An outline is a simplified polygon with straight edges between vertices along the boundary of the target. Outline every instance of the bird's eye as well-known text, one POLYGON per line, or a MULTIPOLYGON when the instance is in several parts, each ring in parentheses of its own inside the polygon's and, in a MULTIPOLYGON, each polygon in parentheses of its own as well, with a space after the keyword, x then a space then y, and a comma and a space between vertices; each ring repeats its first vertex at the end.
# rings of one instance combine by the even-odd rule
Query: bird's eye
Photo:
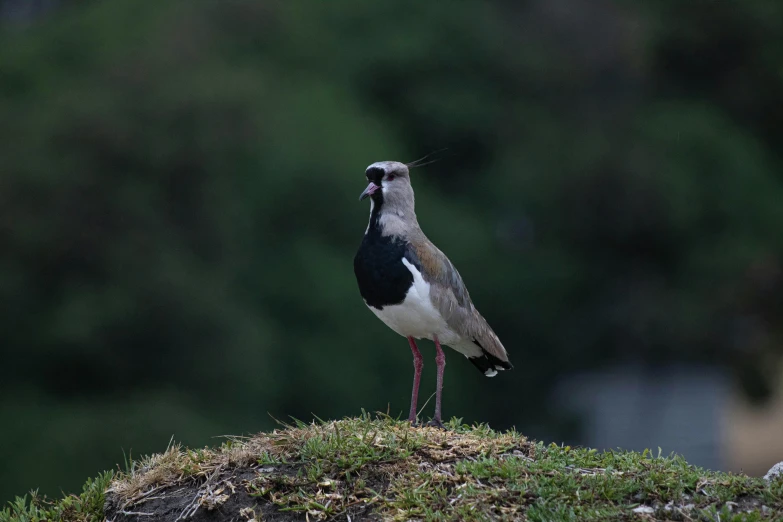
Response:
POLYGON ((395 176, 393 175, 388 175, 387 177, 387 181, 391 181, 395 179, 395 176))

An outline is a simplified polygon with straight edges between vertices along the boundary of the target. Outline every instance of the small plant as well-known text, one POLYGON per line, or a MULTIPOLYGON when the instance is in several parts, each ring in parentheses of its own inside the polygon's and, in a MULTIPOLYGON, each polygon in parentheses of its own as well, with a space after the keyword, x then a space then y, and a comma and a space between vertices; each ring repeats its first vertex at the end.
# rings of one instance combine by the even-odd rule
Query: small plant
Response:
POLYGON ((28 496, 18 497, 7 506, 0 511, 0 522, 32 522, 55 521, 80 522, 100 522, 104 520, 104 493, 114 477, 114 473, 106 472, 93 479, 89 479, 84 486, 81 495, 69 495, 57 501, 51 501, 39 496, 33 491, 28 501, 28 496))

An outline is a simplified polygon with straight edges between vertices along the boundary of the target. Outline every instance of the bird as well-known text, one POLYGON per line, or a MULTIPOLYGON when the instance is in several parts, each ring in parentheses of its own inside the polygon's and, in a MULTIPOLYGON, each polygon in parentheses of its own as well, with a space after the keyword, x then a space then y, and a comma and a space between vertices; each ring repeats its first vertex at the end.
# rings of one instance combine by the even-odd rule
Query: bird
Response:
POLYGON ((427 339, 434 342, 436 350, 435 360, 437 371, 435 412, 428 426, 443 428, 442 413, 442 393, 445 359, 442 345, 446 345, 464 356, 487 377, 493 377, 500 371, 513 369, 503 344, 473 303, 461 276, 449 258, 426 237, 419 225, 415 211, 415 201, 409 169, 419 165, 394 161, 381 161, 370 164, 364 171, 368 184, 358 200, 370 199, 370 218, 362 240, 354 259, 354 270, 360 294, 368 308, 393 331, 407 339, 413 356, 414 376, 408 421, 414 426, 420 425, 417 421, 418 393, 424 360, 415 340, 427 339))

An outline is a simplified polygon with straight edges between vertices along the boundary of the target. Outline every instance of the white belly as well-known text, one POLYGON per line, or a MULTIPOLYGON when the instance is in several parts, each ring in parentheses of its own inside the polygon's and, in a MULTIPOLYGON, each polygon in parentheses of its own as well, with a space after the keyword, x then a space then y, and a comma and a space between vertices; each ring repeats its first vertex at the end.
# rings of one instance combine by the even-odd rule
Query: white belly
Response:
POLYGON ((450 329, 431 304, 428 296, 424 301, 413 287, 408 293, 402 304, 385 306, 382 310, 370 307, 371 311, 390 328, 402 336, 433 340, 436 335, 442 344, 451 344, 458 340, 459 336, 450 329))
POLYGON ((477 354, 472 353, 464 355, 476 356, 481 351, 471 343, 466 343, 459 334, 449 327, 441 315, 433 305, 430 296, 430 284, 425 281, 418 270, 404 258, 402 261, 415 277, 413 283, 402 304, 385 306, 382 310, 369 307, 374 314, 391 329, 400 335, 413 338, 434 340, 435 335, 441 343, 452 347, 463 353, 466 350, 472 352, 476 350, 477 354))

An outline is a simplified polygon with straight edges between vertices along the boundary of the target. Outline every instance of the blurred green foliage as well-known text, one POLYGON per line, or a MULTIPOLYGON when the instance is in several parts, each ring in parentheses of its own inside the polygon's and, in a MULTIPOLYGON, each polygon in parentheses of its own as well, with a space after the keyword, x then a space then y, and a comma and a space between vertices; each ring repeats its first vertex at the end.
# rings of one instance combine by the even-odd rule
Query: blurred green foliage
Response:
MULTIPOLYGON (((489 381, 452 353, 444 393, 445 413, 503 428, 562 430, 566 422, 546 402, 556 378, 613 361, 707 360, 730 367, 751 397, 764 397, 780 345, 783 280, 783 74, 783 4, 649 1, 632 4, 607 2, 435 2, 169 1, 114 0, 64 5, 30 26, 3 25, 0 40, 0 331, 3 377, 0 381, 0 499, 40 486, 45 493, 76 489, 83 478, 122 460, 122 448, 135 454, 161 450, 172 435, 189 445, 210 444, 212 435, 249 433, 274 425, 269 416, 336 417, 365 410, 405 411, 412 373, 408 346, 365 310, 353 278, 352 258, 366 226, 368 205, 357 203, 366 164, 387 159, 406 161, 446 146, 443 160, 413 172, 421 226, 458 266, 476 303, 504 341, 516 370, 489 381)), ((433 363, 425 364, 425 383, 434 384, 433 363)))

